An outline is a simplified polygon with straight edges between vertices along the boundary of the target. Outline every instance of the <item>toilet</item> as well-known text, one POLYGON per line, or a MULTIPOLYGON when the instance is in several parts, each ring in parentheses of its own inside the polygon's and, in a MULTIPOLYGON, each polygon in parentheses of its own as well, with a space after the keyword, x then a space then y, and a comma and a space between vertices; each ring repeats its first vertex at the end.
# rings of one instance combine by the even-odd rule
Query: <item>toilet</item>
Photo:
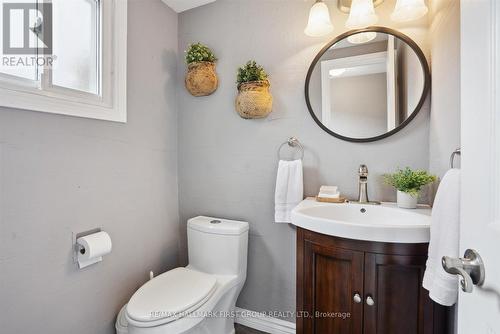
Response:
POLYGON ((188 220, 187 228, 189 265, 168 271, 152 279, 139 288, 118 314, 115 327, 117 334, 231 334, 235 332, 234 326, 235 304, 246 278, 247 262, 248 236, 249 224, 245 222, 200 216, 188 220))

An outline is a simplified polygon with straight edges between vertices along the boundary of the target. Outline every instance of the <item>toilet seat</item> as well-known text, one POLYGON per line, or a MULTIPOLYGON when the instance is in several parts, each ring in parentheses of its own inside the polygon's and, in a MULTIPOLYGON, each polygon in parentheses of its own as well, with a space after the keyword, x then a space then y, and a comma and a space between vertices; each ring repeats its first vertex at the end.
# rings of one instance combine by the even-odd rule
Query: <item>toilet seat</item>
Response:
POLYGON ((132 296, 127 306, 127 317, 138 322, 147 323, 152 322, 156 325, 163 324, 174 321, 187 315, 193 312, 206 302, 215 291, 217 280, 215 276, 190 269, 181 267, 174 269, 156 277, 145 284, 132 296))

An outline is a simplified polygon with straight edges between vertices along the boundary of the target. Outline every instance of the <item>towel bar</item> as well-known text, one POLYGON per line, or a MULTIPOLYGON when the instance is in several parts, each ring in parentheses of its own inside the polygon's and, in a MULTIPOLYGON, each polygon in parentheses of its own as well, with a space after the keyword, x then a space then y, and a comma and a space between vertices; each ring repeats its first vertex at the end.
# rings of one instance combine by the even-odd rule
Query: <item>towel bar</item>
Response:
POLYGON ((458 148, 454 151, 453 151, 450 157, 450 168, 454 169, 454 162, 455 158, 458 154, 459 157, 461 154, 461 148, 458 148))
POLYGON ((304 155, 304 147, 296 137, 291 137, 286 141, 284 142, 279 146, 277 154, 278 154, 278 160, 281 160, 281 149, 282 149, 284 145, 288 145, 290 147, 294 148, 298 148, 300 152, 300 159, 303 159, 304 155))

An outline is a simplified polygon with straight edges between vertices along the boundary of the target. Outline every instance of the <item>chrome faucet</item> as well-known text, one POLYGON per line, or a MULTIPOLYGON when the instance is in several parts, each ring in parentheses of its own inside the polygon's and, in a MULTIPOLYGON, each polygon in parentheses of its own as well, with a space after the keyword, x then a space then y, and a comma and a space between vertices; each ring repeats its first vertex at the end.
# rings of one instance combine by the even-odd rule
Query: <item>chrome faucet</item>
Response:
POLYGON ((352 202, 362 204, 380 205, 380 202, 374 201, 370 201, 368 197, 368 192, 367 188, 368 182, 368 169, 366 165, 363 164, 359 166, 358 173, 358 186, 359 192, 357 201, 350 201, 352 202))
POLYGON ((367 187, 368 177, 368 169, 366 165, 363 164, 359 166, 358 175, 358 179, 359 193, 357 202, 360 203, 369 203, 367 187))

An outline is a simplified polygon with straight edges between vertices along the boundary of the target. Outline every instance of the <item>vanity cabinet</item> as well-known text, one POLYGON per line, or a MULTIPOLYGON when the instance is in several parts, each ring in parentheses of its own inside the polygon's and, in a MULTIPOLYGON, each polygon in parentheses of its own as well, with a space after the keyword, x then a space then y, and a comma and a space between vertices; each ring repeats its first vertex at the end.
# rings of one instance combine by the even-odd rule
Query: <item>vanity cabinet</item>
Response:
POLYGON ((448 333, 448 309, 433 302, 421 285, 425 267, 428 244, 401 244, 351 240, 324 235, 297 227, 297 334, 434 334, 448 333))

